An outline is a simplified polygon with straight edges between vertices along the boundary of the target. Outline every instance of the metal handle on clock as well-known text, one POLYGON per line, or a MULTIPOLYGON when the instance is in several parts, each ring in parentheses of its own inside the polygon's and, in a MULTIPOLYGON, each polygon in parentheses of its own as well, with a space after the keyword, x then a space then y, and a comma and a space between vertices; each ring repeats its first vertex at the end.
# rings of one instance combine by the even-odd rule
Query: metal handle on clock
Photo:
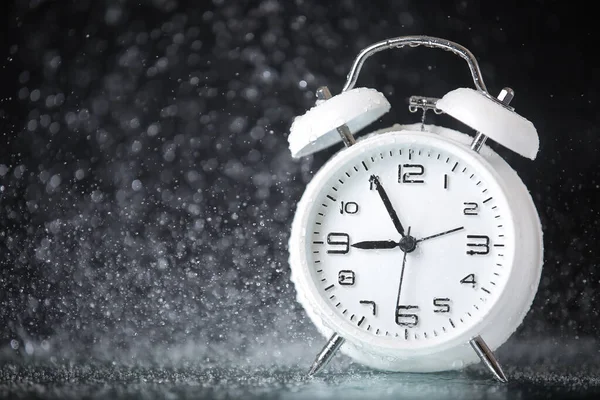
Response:
MULTIPOLYGON (((457 43, 444 39, 435 37, 420 35, 414 36, 405 36, 393 38, 378 42, 371 45, 362 50, 355 59, 348 75, 347 80, 342 92, 353 89, 363 66, 365 61, 372 55, 381 51, 396 48, 425 46, 431 48, 436 48, 449 51, 465 60, 469 68, 476 89, 492 99, 500 102, 501 104, 506 105, 511 101, 514 94, 510 88, 504 88, 496 99, 489 94, 483 79, 479 65, 474 55, 465 47, 457 43)), ((471 145, 472 150, 479 152, 487 138, 483 133, 477 131, 476 136, 471 145)))
POLYGON ((400 48, 407 46, 412 47, 425 46, 431 48, 436 48, 448 51, 464 59, 467 63, 471 73, 476 89, 487 94, 488 92, 483 80, 479 65, 473 54, 465 47, 457 43, 444 39, 435 37, 420 35, 414 36, 403 36, 389 39, 372 44, 361 51, 355 59, 342 92, 352 89, 355 85, 359 74, 366 59, 378 52, 389 49, 400 48))

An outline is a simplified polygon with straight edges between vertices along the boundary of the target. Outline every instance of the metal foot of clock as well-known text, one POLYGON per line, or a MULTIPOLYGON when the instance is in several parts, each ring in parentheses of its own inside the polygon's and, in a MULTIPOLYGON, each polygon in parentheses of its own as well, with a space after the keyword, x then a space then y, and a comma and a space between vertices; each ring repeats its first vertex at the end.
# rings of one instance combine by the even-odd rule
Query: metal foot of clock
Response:
POLYGON ((321 371, 324 367, 325 368, 342 345, 344 343, 345 339, 335 333, 330 338, 327 343, 317 356, 308 373, 309 377, 314 375, 321 371))
POLYGON ((509 103, 515 95, 510 87, 502 90, 496 99, 488 93, 475 57, 464 47, 448 40, 423 36, 408 36, 386 40, 367 47, 356 57, 342 92, 334 97, 326 86, 317 89, 317 105, 294 120, 288 139, 292 157, 302 157, 342 142, 346 145, 314 175, 297 207, 289 243, 291 275, 300 302, 321 333, 330 337, 308 372, 311 376, 321 371, 339 350, 365 366, 399 372, 433 372, 457 369, 482 361, 500 382, 508 381, 493 351, 505 342, 521 323, 537 292, 543 260, 542 232, 539 218, 529 191, 509 164, 485 143, 489 139, 525 157, 535 159, 540 141, 532 123, 515 113, 509 103), (409 101, 409 111, 424 110, 420 124, 396 125, 375 131, 357 141, 355 134, 391 110, 385 95, 372 88, 354 88, 363 64, 370 55, 386 49, 422 46, 450 51, 466 61, 476 89, 458 88, 440 98, 412 96, 409 101), (425 123, 426 111, 448 115, 472 129, 473 135, 425 123))
MULTIPOLYGON (((497 380, 503 383, 507 383, 508 379, 505 374, 499 362, 489 347, 485 342, 481 336, 476 336, 475 338, 471 339, 469 343, 480 359, 492 373, 497 380)), ((311 377, 318 373, 329 364, 331 360, 346 340, 336 333, 334 333, 323 348, 318 354, 309 371, 307 376, 311 377)))
POLYGON ((502 369, 500 364, 495 356, 489 347, 481 337, 482 336, 476 336, 475 338, 471 339, 470 344, 486 367, 492 372, 496 379, 503 383, 507 383, 508 379, 502 369))

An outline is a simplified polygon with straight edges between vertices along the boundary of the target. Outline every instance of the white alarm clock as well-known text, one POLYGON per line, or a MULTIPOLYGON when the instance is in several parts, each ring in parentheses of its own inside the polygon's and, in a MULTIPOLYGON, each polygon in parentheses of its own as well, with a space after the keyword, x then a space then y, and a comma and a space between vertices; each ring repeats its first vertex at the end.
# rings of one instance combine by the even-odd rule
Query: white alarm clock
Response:
POLYGON ((394 371, 427 372, 457 369, 482 360, 500 381, 508 381, 493 351, 506 341, 520 324, 531 305, 539 283, 543 253, 541 224, 530 194, 514 170, 484 142, 488 138, 532 160, 538 151, 538 135, 533 125, 508 106, 514 92, 505 88, 496 99, 487 94, 476 59, 466 48, 446 40, 423 36, 393 38, 373 45, 359 53, 342 92, 332 97, 327 88, 319 88, 317 105, 293 122, 288 140, 293 157, 305 156, 341 141, 347 146, 324 165, 309 183, 297 207, 289 243, 291 272, 299 301, 321 333, 329 339, 310 370, 310 376, 324 367, 338 349, 358 362, 377 369, 394 371), (458 131, 424 124, 400 125, 377 131, 356 142, 353 135, 391 109, 384 95, 371 88, 353 88, 364 61, 377 50, 420 45, 449 50, 467 60, 476 89, 459 88, 438 99, 412 96, 409 109, 445 113, 477 131, 475 139, 458 131))

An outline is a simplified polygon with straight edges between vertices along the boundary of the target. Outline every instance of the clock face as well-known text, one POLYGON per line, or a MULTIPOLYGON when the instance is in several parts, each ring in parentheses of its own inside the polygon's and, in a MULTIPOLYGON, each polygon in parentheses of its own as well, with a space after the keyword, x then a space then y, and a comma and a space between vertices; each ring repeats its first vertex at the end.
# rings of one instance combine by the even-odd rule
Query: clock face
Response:
POLYGON ((361 336, 381 341, 392 347, 429 347, 454 339, 464 334, 484 319, 503 292, 513 264, 515 241, 512 214, 503 191, 492 174, 472 151, 444 141, 432 139, 415 140, 411 139, 381 142, 357 152, 336 166, 321 183, 308 211, 305 241, 306 263, 316 291, 324 300, 334 317, 361 336))

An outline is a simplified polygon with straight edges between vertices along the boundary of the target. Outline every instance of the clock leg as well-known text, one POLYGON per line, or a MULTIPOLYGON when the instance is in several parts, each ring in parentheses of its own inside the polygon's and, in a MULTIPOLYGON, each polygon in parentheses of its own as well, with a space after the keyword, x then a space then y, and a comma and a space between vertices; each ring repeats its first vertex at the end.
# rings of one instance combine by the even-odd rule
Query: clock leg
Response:
POLYGON ((327 343, 317 356, 308 373, 308 376, 311 377, 317 373, 325 367, 331 360, 341 346, 346 340, 336 333, 334 333, 328 341, 327 343))
MULTIPOLYGON (((513 89, 507 87, 502 89, 497 98, 503 105, 507 105, 511 102, 514 97, 514 93, 513 89)), ((487 136, 480 132, 477 132, 475 137, 471 145, 471 149, 477 152, 479 152, 487 140, 487 136)))
POLYGON ((494 375, 497 380, 503 383, 507 383, 508 380, 495 356, 491 350, 485 342, 479 335, 470 340, 470 344, 481 360, 494 375))
MULTIPOLYGON (((341 137, 345 146, 350 147, 356 143, 356 141, 346 124, 344 124, 336 128, 341 137)), ((327 86, 317 88, 316 95, 319 100, 325 100, 329 99, 333 96, 327 86)))

